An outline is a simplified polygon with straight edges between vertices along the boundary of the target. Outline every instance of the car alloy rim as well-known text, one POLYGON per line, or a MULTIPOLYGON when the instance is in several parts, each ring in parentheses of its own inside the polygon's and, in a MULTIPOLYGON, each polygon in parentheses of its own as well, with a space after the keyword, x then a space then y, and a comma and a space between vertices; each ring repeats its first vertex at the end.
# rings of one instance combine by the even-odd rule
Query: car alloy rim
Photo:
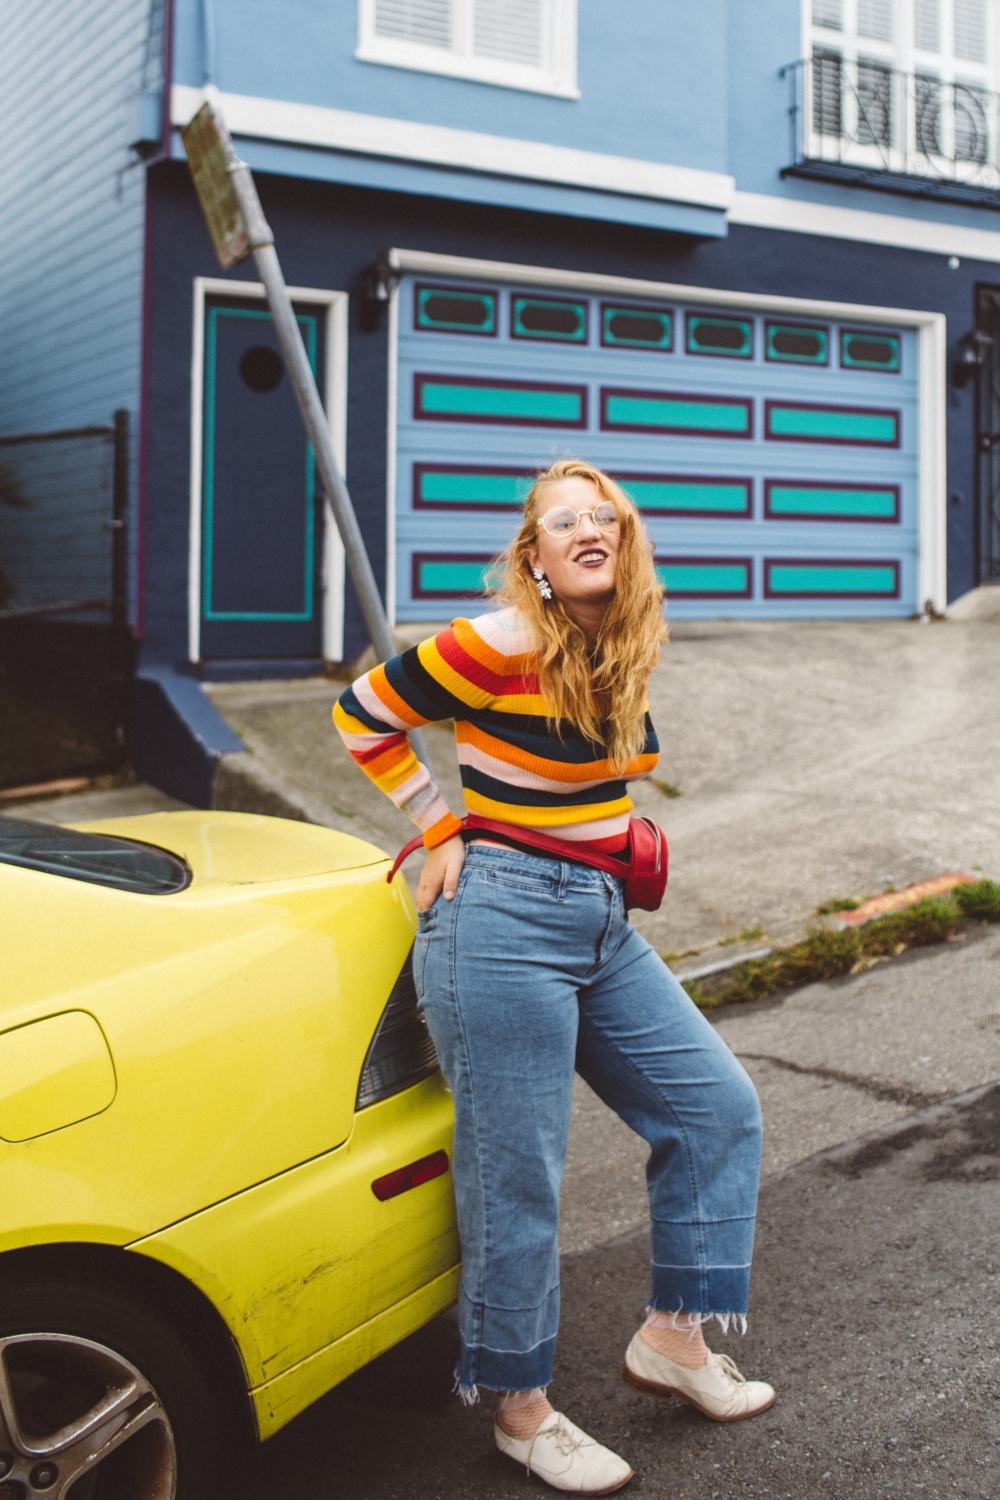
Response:
POLYGON ((104 1345, 76 1336, 41 1332, 0 1338, 0 1500, 63 1500, 98 1500, 105 1491, 132 1500, 176 1500, 176 1450, 169 1418, 151 1385, 127 1359, 104 1345))

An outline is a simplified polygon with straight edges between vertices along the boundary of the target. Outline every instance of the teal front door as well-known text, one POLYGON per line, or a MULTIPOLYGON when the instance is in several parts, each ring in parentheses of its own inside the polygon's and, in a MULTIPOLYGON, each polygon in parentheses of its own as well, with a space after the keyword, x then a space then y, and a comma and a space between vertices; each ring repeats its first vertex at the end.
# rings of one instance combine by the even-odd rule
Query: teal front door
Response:
MULTIPOLYGON (((319 659, 322 650, 321 536, 322 518, 313 451, 306 436, 269 309, 257 300, 214 298, 205 307, 200 659, 319 659)), ((319 376, 324 358, 322 313, 316 308, 296 307, 296 316, 315 373, 319 376)))

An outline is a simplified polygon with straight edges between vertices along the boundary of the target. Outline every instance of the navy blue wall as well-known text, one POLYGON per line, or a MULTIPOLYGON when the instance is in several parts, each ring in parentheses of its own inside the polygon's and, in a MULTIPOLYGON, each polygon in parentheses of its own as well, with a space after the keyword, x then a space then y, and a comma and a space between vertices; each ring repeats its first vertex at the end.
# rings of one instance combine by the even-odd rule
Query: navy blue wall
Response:
MULTIPOLYGON (((975 284, 1000 282, 997 267, 966 260, 954 271, 941 256, 790 233, 734 226, 727 240, 695 241, 657 231, 260 175, 258 182, 289 284, 351 291, 347 475, 377 576, 385 575, 386 327, 372 334, 359 330, 358 281, 366 265, 391 246, 757 292, 940 311, 948 317, 949 347, 973 325, 975 284)), ((181 662, 186 654, 189 409, 193 276, 220 274, 183 163, 164 163, 150 170, 152 249, 148 503, 144 659, 181 662)), ((972 387, 961 393, 948 387, 949 504, 948 592, 951 598, 974 586, 974 445, 972 387)), ((349 592, 345 639, 346 657, 357 655, 367 641, 357 607, 349 592)), ((255 279, 251 263, 228 273, 232 279, 255 279)))

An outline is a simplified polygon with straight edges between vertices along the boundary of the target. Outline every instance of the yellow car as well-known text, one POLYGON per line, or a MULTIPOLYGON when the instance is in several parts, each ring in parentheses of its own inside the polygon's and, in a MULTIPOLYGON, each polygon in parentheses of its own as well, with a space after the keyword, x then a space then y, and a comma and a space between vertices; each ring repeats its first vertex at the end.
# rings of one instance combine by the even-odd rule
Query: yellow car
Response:
POLYGON ((219 1500, 240 1433, 266 1438, 339 1381, 455 1301, 459 1252, 449 1165, 453 1108, 416 1002, 410 965, 416 913, 404 880, 386 883, 386 855, 365 842, 311 825, 247 815, 192 810, 65 829, 0 816, 0 1498, 62 1500, 219 1500))

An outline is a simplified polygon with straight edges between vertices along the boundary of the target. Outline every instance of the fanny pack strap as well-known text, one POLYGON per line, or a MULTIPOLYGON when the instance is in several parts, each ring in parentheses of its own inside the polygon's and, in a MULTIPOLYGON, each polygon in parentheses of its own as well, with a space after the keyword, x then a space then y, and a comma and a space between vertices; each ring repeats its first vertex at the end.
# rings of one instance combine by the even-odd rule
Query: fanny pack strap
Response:
MULTIPOLYGON (((623 879, 627 878, 630 872, 630 863, 612 856, 584 849, 563 839, 554 838, 514 825, 469 813, 462 821, 464 833, 495 833, 522 845, 549 853, 560 859, 587 865, 623 879)), ((422 835, 418 835, 401 849, 386 877, 387 883, 391 883, 402 863, 423 844, 422 835)))

